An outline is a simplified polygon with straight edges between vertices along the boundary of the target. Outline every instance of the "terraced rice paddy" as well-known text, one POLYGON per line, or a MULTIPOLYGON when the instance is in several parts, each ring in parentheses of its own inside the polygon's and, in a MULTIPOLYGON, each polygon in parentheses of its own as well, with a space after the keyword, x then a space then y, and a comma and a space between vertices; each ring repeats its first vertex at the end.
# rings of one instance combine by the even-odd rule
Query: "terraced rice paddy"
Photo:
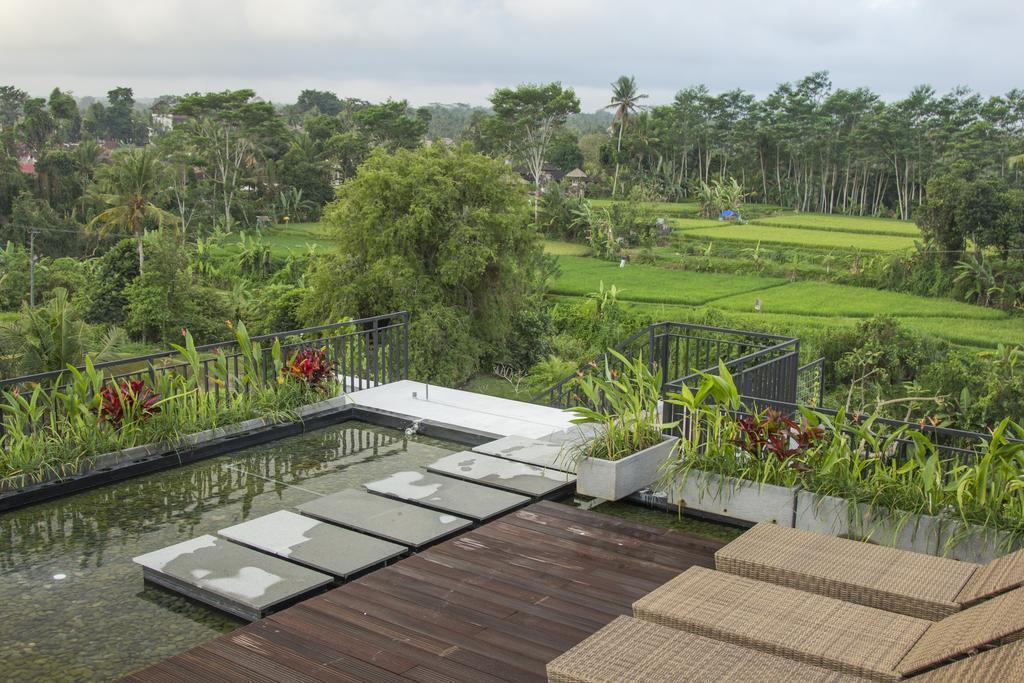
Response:
POLYGON ((920 229, 912 222, 881 218, 810 214, 787 214, 785 215, 759 219, 753 222, 760 225, 767 225, 828 231, 867 233, 904 236, 920 238, 920 229))
POLYGON ((561 274, 551 287, 552 294, 567 297, 581 297, 596 291, 602 281, 606 287, 613 285, 619 290, 619 299, 648 311, 656 319, 692 320, 699 307, 711 310, 728 326, 759 329, 768 327, 800 336, 834 327, 851 327, 868 317, 880 314, 894 315, 910 329, 945 339, 953 343, 989 349, 999 344, 1024 344, 1024 320, 1001 312, 948 299, 923 297, 895 292, 812 281, 791 283, 777 278, 674 270, 656 266, 628 264, 622 269, 615 263, 588 258, 566 256, 558 259, 561 274), (761 299, 761 312, 755 312, 755 302, 761 299))
POLYGON ((683 233, 686 238, 700 238, 706 240, 716 240, 735 241, 831 250, 835 249, 886 252, 908 250, 914 247, 915 238, 907 236, 809 228, 794 228, 763 224, 759 222, 743 224, 721 223, 715 226, 687 229, 683 233))
POLYGON ((615 285, 619 290, 619 298, 624 300, 659 303, 678 303, 690 305, 702 305, 721 298, 757 291, 769 286, 783 284, 784 280, 779 279, 712 273, 702 273, 631 264, 621 269, 618 263, 592 258, 565 256, 557 258, 561 273, 549 290, 554 294, 584 296, 596 291, 602 282, 606 288, 615 285))

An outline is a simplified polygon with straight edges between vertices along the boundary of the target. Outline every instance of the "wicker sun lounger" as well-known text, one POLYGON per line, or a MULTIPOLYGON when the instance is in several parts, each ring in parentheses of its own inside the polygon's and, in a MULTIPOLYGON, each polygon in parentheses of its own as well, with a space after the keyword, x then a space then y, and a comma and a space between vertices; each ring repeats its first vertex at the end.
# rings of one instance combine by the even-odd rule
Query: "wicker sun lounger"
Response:
POLYGON ((693 567, 633 604, 634 615, 640 619, 844 673, 882 681, 897 681, 976 652, 1018 639, 1024 634, 1024 589, 1018 589, 958 612, 937 623, 699 567, 693 567))
POLYGON ((715 553, 716 568, 722 571, 924 619, 939 620, 966 607, 1024 585, 1024 549, 982 565, 969 563, 764 523, 760 523, 715 553))
MULTIPOLYGON (((608 683, 624 681, 644 681, 648 683, 720 683, 835 683, 867 680, 751 649, 623 616, 618 618, 547 665, 548 680, 554 683, 608 683)), ((1018 641, 913 677, 914 683, 982 683, 1024 680, 1024 641, 1018 641)))

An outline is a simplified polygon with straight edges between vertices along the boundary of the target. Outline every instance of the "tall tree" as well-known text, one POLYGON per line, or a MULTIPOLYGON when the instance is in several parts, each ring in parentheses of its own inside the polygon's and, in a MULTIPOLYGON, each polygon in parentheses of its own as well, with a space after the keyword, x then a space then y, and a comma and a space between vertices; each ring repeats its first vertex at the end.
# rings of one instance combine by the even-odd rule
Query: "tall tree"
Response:
POLYGON ((259 164, 272 159, 279 159, 287 152, 290 135, 282 119, 271 104, 256 100, 254 90, 239 90, 190 95, 178 102, 175 112, 193 118, 182 128, 184 140, 206 168, 215 185, 221 203, 225 230, 234 224, 233 211, 242 182, 256 177, 259 164))
POLYGON ((342 110, 343 104, 336 94, 332 92, 307 89, 301 92, 296 103, 296 107, 300 112, 305 113, 309 112, 315 109, 321 114, 333 117, 338 115, 342 110))
POLYGON ((484 122, 490 136, 501 141, 507 150, 522 160, 533 178, 535 186, 534 211, 534 221, 538 220, 538 206, 545 158, 554 132, 564 124, 568 115, 580 111, 579 99, 571 88, 564 88, 557 82, 545 85, 525 84, 515 88, 500 88, 495 90, 490 99, 495 114, 484 122))
POLYGON ((106 109, 106 133, 109 138, 129 144, 136 143, 135 128, 132 114, 135 101, 132 88, 126 87, 118 87, 109 91, 107 95, 109 105, 106 109))
POLYGON ((154 223, 159 226, 175 223, 176 217, 160 206, 169 184, 163 163, 157 156, 153 148, 126 149, 117 153, 109 166, 103 167, 98 174, 97 180, 100 190, 96 197, 108 207, 94 218, 90 224, 104 234, 116 231, 124 231, 136 239, 139 273, 143 273, 144 255, 144 236, 147 223, 154 223))
POLYGON ((22 108, 28 97, 27 93, 13 86, 8 85, 0 86, 0 128, 12 125, 18 121, 22 114, 22 108))
POLYGON ((623 132, 631 115, 641 108, 640 100, 646 99, 649 95, 639 93, 635 77, 622 75, 611 85, 612 89, 611 102, 604 108, 614 110, 614 121, 618 126, 618 132, 616 164, 612 195, 616 194, 620 166, 618 156, 621 150, 623 132))

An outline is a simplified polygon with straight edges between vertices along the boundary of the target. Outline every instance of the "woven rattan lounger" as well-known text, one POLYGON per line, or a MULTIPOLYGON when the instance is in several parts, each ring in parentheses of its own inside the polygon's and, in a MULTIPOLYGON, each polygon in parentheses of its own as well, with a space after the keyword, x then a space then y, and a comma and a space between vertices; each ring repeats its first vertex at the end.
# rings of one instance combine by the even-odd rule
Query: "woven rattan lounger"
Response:
POLYGON ((1024 632, 1024 589, 1018 589, 958 612, 936 623, 773 584, 698 567, 691 568, 633 604, 634 616, 640 619, 844 673, 882 681, 897 681, 957 659, 1020 638, 1024 632))
MULTIPOLYGON (((717 683, 835 683, 867 680, 732 644, 626 617, 618 618, 547 665, 548 680, 554 683, 608 683, 626 681, 643 681, 647 683, 717 683)), ((1024 680, 1024 641, 1018 641, 939 668, 914 677, 914 683, 982 683, 1024 680)))
POLYGON ((1024 585, 1024 549, 981 565, 969 563, 764 523, 760 523, 715 553, 716 568, 723 571, 890 611, 931 620, 939 620, 966 607, 1024 585))

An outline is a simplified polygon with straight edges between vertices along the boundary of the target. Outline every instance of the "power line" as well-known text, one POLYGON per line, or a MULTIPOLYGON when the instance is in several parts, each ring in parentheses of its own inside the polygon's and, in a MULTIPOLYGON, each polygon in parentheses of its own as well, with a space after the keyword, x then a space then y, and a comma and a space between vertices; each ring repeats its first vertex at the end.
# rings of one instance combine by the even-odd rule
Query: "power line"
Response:
POLYGON ((85 230, 73 230, 57 228, 32 226, 10 223, 5 224, 0 224, 4 227, 11 227, 25 230, 29 232, 33 231, 37 231, 83 235, 105 239, 109 239, 118 236, 112 235, 103 235, 99 233, 91 233, 85 230))

